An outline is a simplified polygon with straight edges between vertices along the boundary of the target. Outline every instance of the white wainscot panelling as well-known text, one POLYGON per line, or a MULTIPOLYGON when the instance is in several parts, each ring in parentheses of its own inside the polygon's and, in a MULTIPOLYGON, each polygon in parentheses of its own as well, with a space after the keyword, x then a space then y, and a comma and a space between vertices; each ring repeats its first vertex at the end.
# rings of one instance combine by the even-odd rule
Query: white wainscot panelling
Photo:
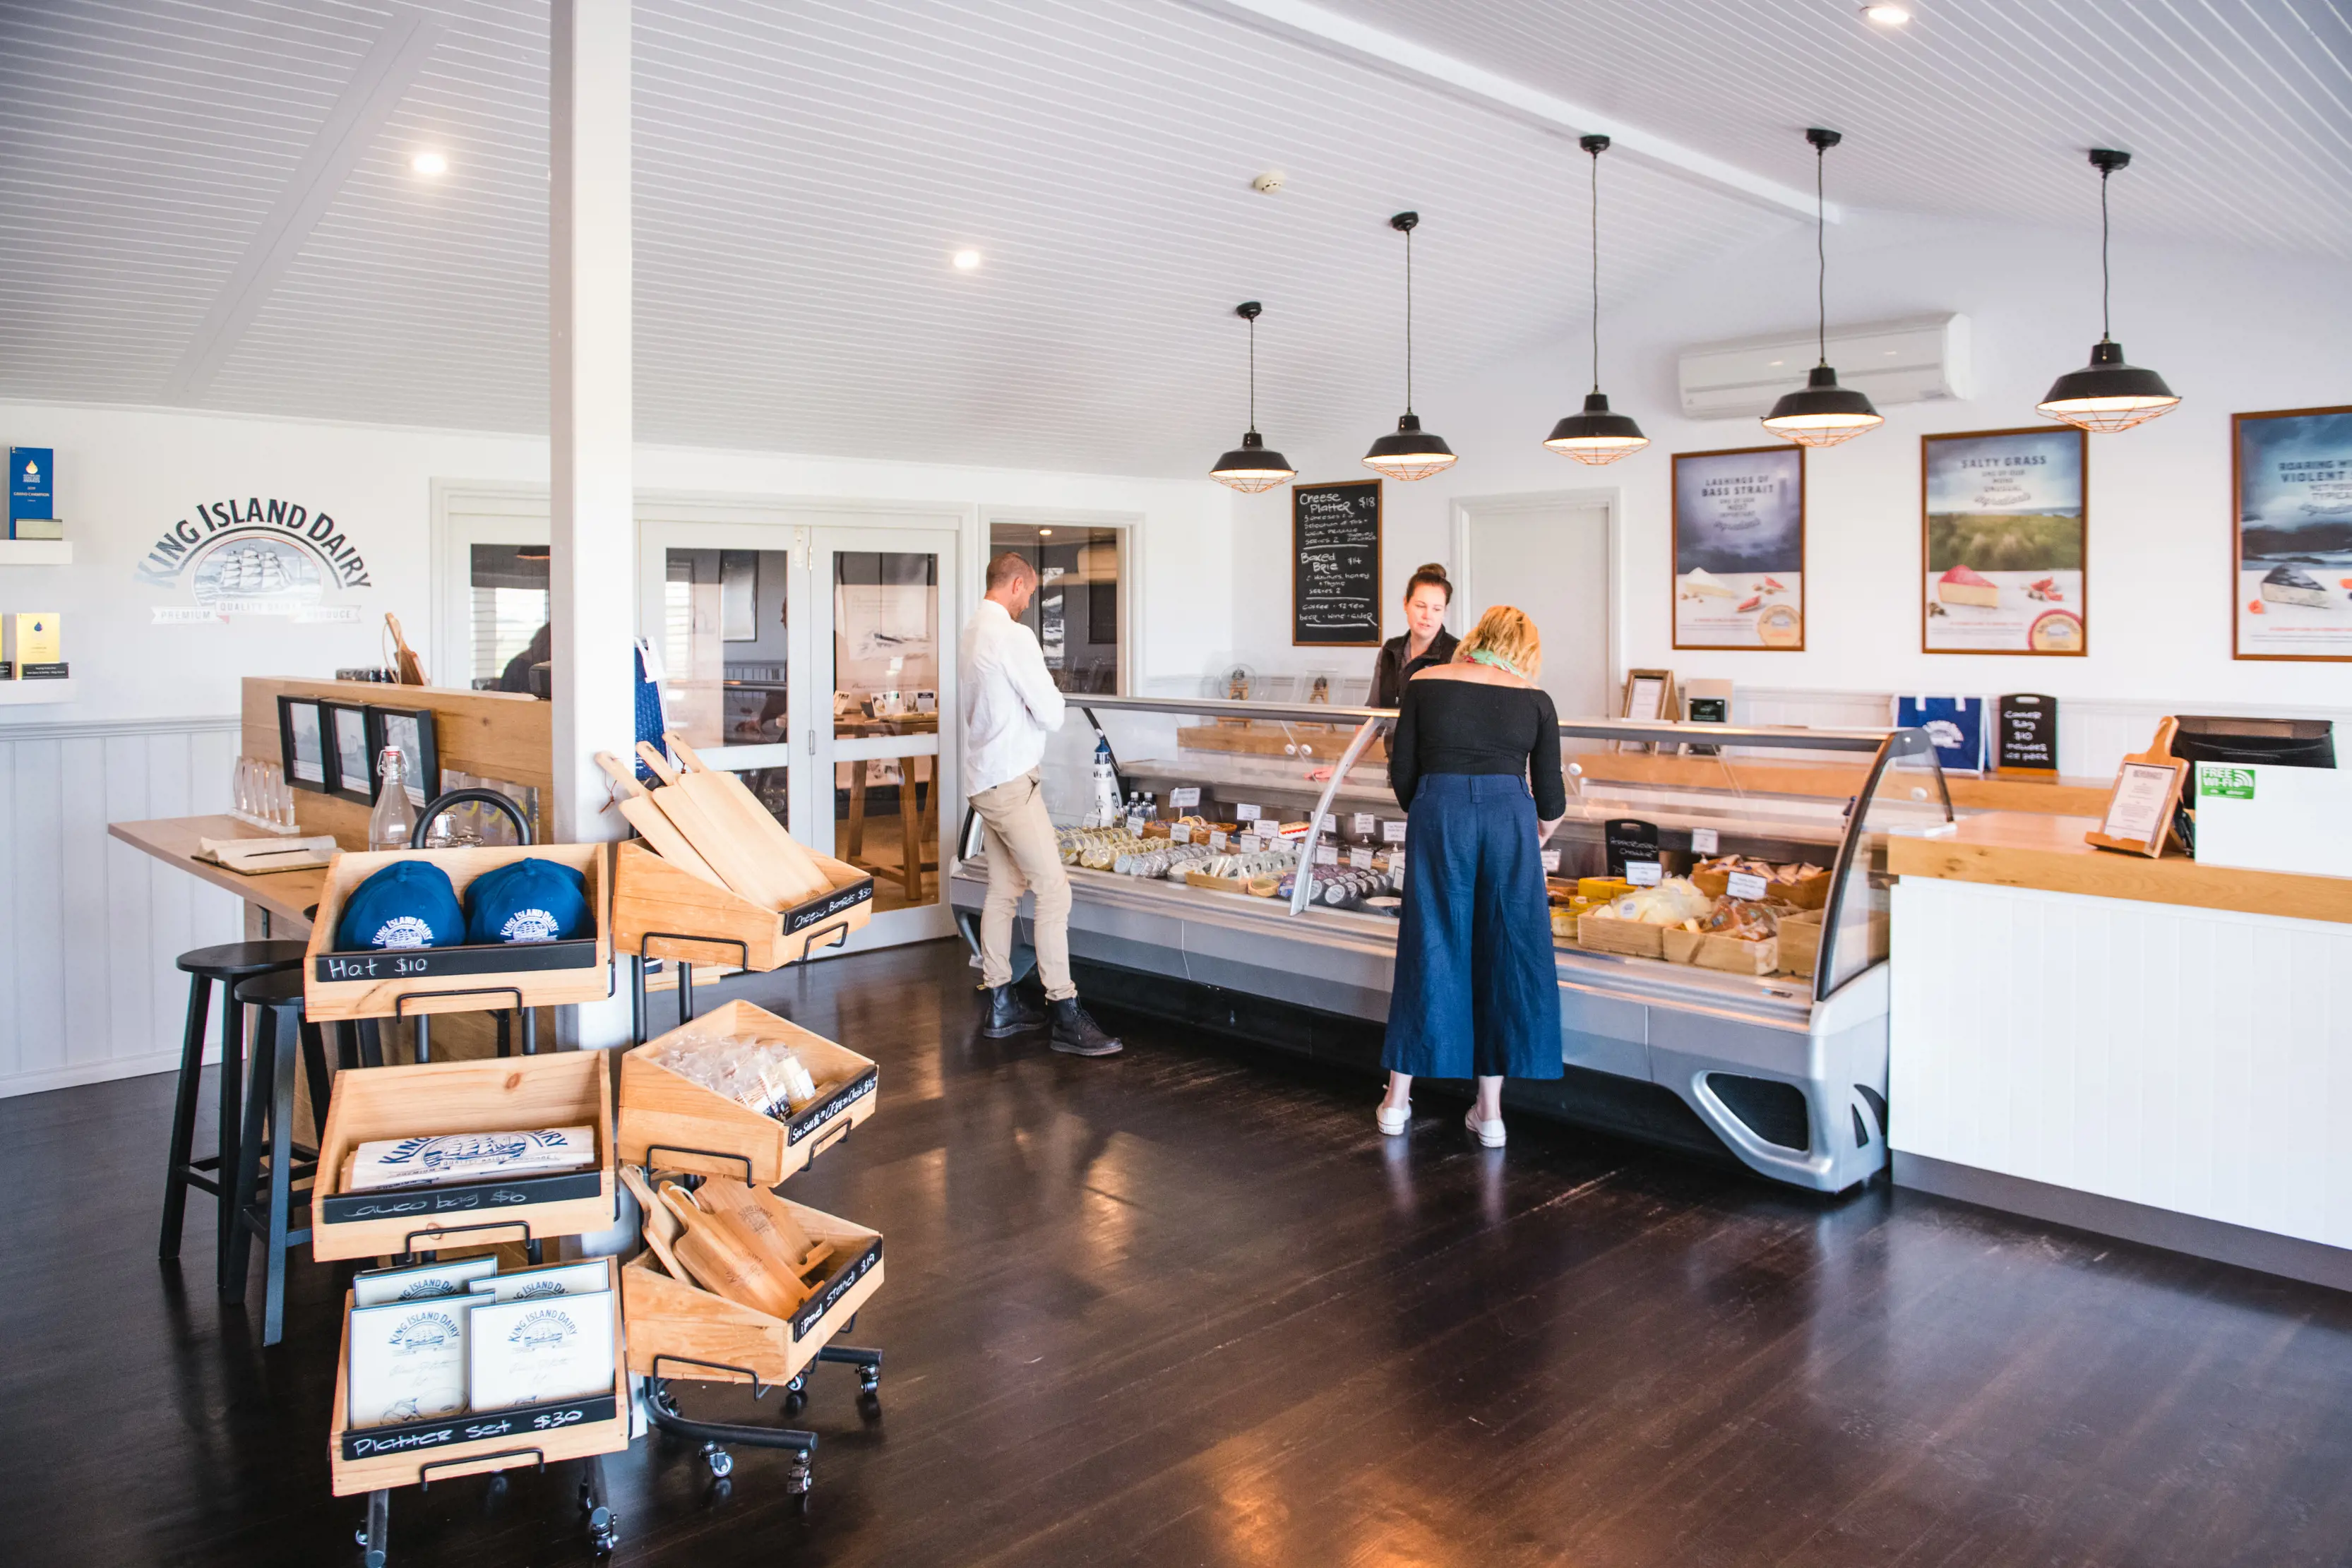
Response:
POLYGON ((1896 951, 1891 1003, 1890 1146, 1899 1151, 2333 1246, 2352 1242, 2352 926, 1906 876, 1893 891, 1896 951))
POLYGON ((0 1097, 177 1068, 188 978, 173 964, 185 949, 241 939, 241 904, 231 895, 108 837, 110 821, 184 816, 227 810, 238 735, 235 718, 0 727, 0 1097))

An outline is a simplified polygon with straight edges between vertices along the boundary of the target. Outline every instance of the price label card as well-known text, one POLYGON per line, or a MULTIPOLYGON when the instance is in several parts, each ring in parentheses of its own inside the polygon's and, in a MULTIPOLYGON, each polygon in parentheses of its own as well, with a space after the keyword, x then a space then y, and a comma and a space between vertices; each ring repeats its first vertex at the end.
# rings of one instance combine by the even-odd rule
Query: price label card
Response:
POLYGON ((1336 831, 1336 817, 1331 814, 1325 813, 1318 816, 1313 820, 1312 828, 1316 832, 1336 831))
POLYGON ((1383 821, 1381 834, 1384 842, 1402 844, 1405 841, 1408 823, 1403 818, 1383 821))
POLYGON ((1717 830, 1701 828, 1692 830, 1692 850, 1695 854, 1711 856, 1719 853, 1719 838, 1717 830))
POLYGON ((1171 839, 1172 843, 1181 845, 1191 843, 1193 831, 1188 826, 1177 824, 1171 829, 1171 839))
POLYGON ((1373 855, 1370 850, 1361 847, 1351 849, 1349 852, 1349 863, 1352 869, 1362 870, 1370 870, 1373 865, 1373 855))
POLYGON ((1328 844, 1318 847, 1317 852, 1317 864, 1334 865, 1338 863, 1339 856, 1337 847, 1328 844))
POLYGON ((1200 802, 1201 793, 1199 787, 1182 787, 1171 790, 1170 804, 1180 810, 1190 810, 1197 808, 1200 802))
POLYGON ((1561 852, 1556 848, 1540 851, 1543 868, 1547 873, 1557 873, 1560 868, 1561 852))
POLYGON ((1750 873, 1733 873, 1728 877, 1727 894, 1735 900, 1750 901, 1762 900, 1766 895, 1768 884, 1764 877, 1750 873))
POLYGON ((1209 838, 1210 848, 1216 851, 1223 851, 1227 848, 1229 841, 1228 833, 1222 830, 1212 830, 1209 838))
POLYGON ((1236 802, 1234 809, 1236 821, 1248 822, 1258 821, 1260 815, 1260 809, 1256 804, 1236 802))
POLYGON ((1352 832, 1355 837, 1369 839, 1376 835, 1377 830, 1377 819, 1375 813, 1359 812, 1352 815, 1352 832))
POLYGON ((1657 886, 1662 881, 1662 864, 1655 861, 1629 861, 1624 865, 1624 875, 1628 883, 1638 887, 1657 886))

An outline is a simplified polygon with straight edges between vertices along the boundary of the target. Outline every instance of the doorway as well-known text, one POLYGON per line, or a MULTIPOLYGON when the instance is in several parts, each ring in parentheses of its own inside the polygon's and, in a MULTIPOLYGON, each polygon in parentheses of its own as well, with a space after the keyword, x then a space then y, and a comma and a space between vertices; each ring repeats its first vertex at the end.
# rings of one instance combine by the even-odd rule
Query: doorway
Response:
POLYGON ((1452 628, 1465 634, 1486 610, 1497 603, 1512 603, 1531 616, 1542 638, 1542 685, 1563 719, 1613 716, 1612 505, 1605 497, 1545 495, 1455 502, 1454 542, 1460 589, 1452 628))

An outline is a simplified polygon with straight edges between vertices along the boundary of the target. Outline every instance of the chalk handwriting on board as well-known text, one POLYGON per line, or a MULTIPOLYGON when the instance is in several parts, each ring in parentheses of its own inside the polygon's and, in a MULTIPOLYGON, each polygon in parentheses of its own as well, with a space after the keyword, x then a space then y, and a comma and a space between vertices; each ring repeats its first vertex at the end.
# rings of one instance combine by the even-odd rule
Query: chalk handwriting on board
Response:
POLYGON ((1293 487, 1294 644, 1324 646, 1376 645, 1380 640, 1381 481, 1374 480, 1293 487))

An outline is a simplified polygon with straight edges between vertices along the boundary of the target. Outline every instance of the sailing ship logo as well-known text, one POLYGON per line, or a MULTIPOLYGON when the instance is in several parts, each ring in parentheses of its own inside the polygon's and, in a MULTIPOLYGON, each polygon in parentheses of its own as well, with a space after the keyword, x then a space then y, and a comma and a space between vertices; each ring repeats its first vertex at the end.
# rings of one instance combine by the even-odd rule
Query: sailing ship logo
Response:
POLYGON ((224 540, 201 555, 189 574, 194 595, 200 607, 218 615, 285 615, 297 613, 321 599, 325 585, 315 556, 289 541, 249 536, 224 540))

